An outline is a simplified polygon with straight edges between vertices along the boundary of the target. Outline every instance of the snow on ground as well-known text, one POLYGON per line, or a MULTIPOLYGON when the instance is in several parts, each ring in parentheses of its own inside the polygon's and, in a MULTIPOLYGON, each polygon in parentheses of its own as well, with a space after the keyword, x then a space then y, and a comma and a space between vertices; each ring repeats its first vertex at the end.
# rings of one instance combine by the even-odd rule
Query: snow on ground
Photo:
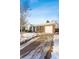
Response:
POLYGON ((52 40, 56 41, 54 40, 59 40, 59 34, 55 34, 54 37, 55 38, 52 40))
POLYGON ((22 33, 20 36, 20 42, 27 40, 28 40, 33 37, 37 35, 36 33, 22 33))
POLYGON ((40 37, 36 37, 38 38, 35 38, 24 44, 20 46, 20 49, 22 49, 30 44, 38 39, 40 37))
MULTIPOLYGON (((54 37, 54 41, 53 52, 51 52, 52 56, 51 55, 51 59, 59 59, 59 35, 56 35, 55 33, 54 37)), ((27 39, 32 37, 38 34, 34 33, 25 33, 21 35, 24 36, 20 39, 24 38, 28 38, 27 39)), ((33 55, 35 50, 31 52, 27 57, 21 59, 31 59, 32 55, 33 55)), ((39 58, 41 54, 39 53, 37 54, 36 55, 36 59, 38 59, 39 58)), ((27 45, 29 44, 26 44, 20 47, 23 48, 27 45)))
MULTIPOLYGON (((42 50, 41 47, 43 47, 43 44, 40 45, 35 49, 28 54, 28 55, 23 58, 20 59, 40 59, 41 56, 44 55, 42 50)), ((41 59, 42 59, 42 58, 41 57, 41 59)))
MULTIPOLYGON (((39 59, 41 55, 41 52, 38 53, 37 51, 36 53, 36 50, 33 50, 33 51, 23 58, 20 59, 39 59)), ((39 48, 38 50, 39 52, 39 48)))
POLYGON ((59 59, 59 37, 58 36, 60 35, 55 35, 54 37, 54 41, 53 52, 51 53, 52 55, 51 59, 59 59))
POLYGON ((33 55, 35 51, 34 49, 33 51, 23 58, 20 59, 31 59, 31 58, 33 55))

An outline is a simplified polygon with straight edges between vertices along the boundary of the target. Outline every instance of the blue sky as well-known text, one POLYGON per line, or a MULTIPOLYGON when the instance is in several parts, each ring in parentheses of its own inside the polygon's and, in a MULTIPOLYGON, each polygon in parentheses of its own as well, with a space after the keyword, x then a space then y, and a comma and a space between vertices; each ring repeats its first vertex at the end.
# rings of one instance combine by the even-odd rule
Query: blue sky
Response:
POLYGON ((51 20, 49 21, 53 20, 60 21, 58 20, 59 14, 58 16, 59 10, 59 3, 58 5, 59 1, 57 0, 21 0, 20 3, 21 1, 20 6, 22 6, 22 8, 26 9, 27 7, 27 3, 26 2, 28 1, 29 8, 32 10, 28 10, 28 11, 30 15, 28 18, 28 21, 33 24, 36 24, 46 22, 46 20, 51 20))

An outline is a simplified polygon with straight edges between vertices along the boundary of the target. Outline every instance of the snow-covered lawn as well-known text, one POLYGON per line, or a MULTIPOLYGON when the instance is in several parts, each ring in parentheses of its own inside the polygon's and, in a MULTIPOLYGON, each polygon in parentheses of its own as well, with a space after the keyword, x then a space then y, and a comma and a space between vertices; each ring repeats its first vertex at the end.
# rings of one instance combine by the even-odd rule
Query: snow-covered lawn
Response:
POLYGON ((22 42, 26 40, 30 40, 29 39, 36 36, 38 34, 36 33, 22 33, 20 36, 20 42, 22 42))
POLYGON ((51 53, 52 55, 51 59, 59 59, 59 35, 54 35, 54 41, 53 52, 51 53))
POLYGON ((35 38, 26 43, 21 45, 20 48, 21 49, 22 49, 30 44, 39 38, 38 36, 37 38, 35 38))

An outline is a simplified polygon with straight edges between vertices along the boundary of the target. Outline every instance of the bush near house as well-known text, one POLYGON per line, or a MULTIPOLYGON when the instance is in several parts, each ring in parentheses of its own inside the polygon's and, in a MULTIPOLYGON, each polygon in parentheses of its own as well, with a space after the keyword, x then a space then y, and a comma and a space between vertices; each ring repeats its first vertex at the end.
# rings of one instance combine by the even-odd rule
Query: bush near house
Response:
POLYGON ((55 31, 55 33, 59 33, 59 28, 56 28, 55 31))

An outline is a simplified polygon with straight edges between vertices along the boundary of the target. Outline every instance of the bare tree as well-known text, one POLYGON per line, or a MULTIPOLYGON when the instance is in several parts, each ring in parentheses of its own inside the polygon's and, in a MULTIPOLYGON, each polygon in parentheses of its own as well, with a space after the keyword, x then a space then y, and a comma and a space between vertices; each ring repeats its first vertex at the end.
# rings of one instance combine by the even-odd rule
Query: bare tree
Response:
POLYGON ((47 20, 46 23, 49 23, 51 21, 47 20))
POLYGON ((21 14, 20 17, 20 29, 22 33, 22 30, 25 30, 26 27, 27 29, 28 25, 28 21, 27 16, 28 18, 28 12, 24 13, 26 14, 21 14))
POLYGON ((25 24, 27 27, 26 23, 27 25, 27 21, 26 21, 28 13, 27 11, 29 7, 28 4, 28 0, 20 0, 21 4, 20 2, 20 31, 22 32, 24 28, 25 30, 25 24), (24 2, 23 3, 23 1, 24 1, 24 2))
POLYGON ((20 15, 20 27, 21 33, 23 29, 25 24, 26 24, 25 17, 26 16, 20 15))

